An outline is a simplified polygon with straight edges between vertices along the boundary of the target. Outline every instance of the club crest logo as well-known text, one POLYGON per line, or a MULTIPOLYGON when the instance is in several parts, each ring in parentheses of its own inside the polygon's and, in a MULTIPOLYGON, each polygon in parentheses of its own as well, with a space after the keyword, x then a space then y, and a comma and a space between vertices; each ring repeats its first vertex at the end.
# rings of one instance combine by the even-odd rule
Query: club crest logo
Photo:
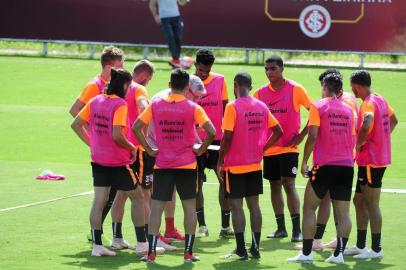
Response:
POLYGON ((302 31, 305 35, 311 38, 320 38, 327 34, 330 28, 331 24, 331 18, 330 14, 327 9, 319 5, 312 5, 307 7, 301 12, 299 20, 299 24, 302 31))

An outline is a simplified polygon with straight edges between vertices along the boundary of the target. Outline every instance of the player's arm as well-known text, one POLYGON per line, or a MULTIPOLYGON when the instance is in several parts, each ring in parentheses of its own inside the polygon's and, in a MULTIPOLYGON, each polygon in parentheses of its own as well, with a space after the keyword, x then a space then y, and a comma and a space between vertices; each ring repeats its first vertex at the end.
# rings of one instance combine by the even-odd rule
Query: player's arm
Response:
POLYGON ((216 130, 214 126, 203 109, 203 108, 197 105, 194 114, 194 118, 196 123, 203 128, 206 132, 206 136, 202 144, 199 148, 194 150, 196 155, 199 156, 206 152, 208 147, 209 147, 212 142, 213 141, 216 134, 216 130))
POLYGON ((86 145, 90 146, 90 143, 88 131, 88 122, 90 118, 90 103, 87 104, 76 116, 71 124, 71 127, 78 136, 86 145))
POLYGON ((118 108, 114 114, 113 121, 113 138, 116 143, 120 146, 133 152, 133 159, 136 155, 136 152, 135 154, 136 149, 134 145, 127 139, 125 131, 126 131, 127 125, 127 119, 128 109, 127 105, 122 105, 122 106, 118 108))
POLYGON ((390 122, 391 134, 397 125, 398 123, 398 122, 397 118, 392 108, 389 106, 388 110, 390 119, 390 122))
POLYGON ((81 101, 82 100, 76 99, 74 103, 72 105, 69 111, 70 114, 74 117, 76 117, 86 104, 81 101))
POLYGON ((223 111, 223 115, 224 115, 226 106, 227 106, 229 100, 228 93, 228 89, 225 79, 223 83, 222 96, 223 111))
POLYGON ((274 145, 280 138, 283 134, 283 132, 282 127, 278 124, 272 127, 272 134, 269 138, 264 148, 264 152, 274 145))
POLYGON ((133 125, 132 127, 132 131, 137 138, 141 145, 150 156, 155 157, 157 156, 158 150, 156 149, 152 149, 147 142, 144 134, 143 131, 146 126, 152 119, 152 109, 150 104, 140 115, 133 125))
POLYGON ((365 141, 370 129, 371 125, 373 121, 373 115, 371 114, 365 114, 363 118, 362 124, 358 132, 358 135, 356 145, 356 149, 358 152, 363 144, 364 146, 365 141))
POLYGON ((157 24, 161 24, 161 20, 158 13, 158 1, 156 0, 150 0, 149 3, 149 8, 153 16, 155 21, 157 24))
MULTIPOLYGON (((217 167, 217 175, 222 176, 222 174, 224 170, 224 158, 225 156, 228 152, 232 141, 233 135, 233 131, 225 130, 224 131, 223 136, 220 145, 219 157, 217 167)), ((220 176, 220 180, 222 180, 221 178, 220 176)))
POLYGON ((308 169, 309 171, 308 162, 310 156, 313 151, 317 138, 319 127, 320 126, 315 126, 311 125, 308 129, 308 136, 305 144, 302 162, 301 171, 303 177, 308 178, 308 169))

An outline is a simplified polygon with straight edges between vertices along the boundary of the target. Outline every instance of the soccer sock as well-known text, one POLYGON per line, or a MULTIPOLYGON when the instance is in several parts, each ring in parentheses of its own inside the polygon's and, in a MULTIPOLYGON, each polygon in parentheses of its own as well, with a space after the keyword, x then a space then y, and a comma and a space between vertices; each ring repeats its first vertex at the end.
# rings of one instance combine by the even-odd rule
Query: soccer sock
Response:
POLYGON ((278 231, 282 230, 286 231, 285 222, 284 214, 279 214, 281 215, 275 215, 276 220, 278 229, 277 229, 278 231))
POLYGON ((192 255, 193 253, 193 246, 195 237, 194 233, 193 235, 189 234, 186 234, 185 237, 185 250, 183 251, 187 252, 192 255))
POLYGON ((310 254, 312 250, 313 239, 303 239, 303 246, 302 251, 303 255, 307 256, 310 255, 310 254))
POLYGON ((104 221, 108 214, 113 204, 116 194, 117 190, 116 190, 112 188, 111 187, 108 200, 102 211, 102 223, 103 225, 104 221))
POLYGON ((221 210, 221 216, 222 228, 228 228, 230 225, 230 215, 231 211, 229 210, 221 210))
POLYGON ((339 254, 344 252, 346 245, 348 241, 348 238, 338 237, 337 238, 337 244, 336 248, 334 252, 334 256, 337 257, 339 254))
POLYGON ((166 233, 171 232, 175 230, 174 219, 174 217, 166 217, 165 220, 165 231, 166 233))
POLYGON ((357 230, 357 240, 356 247, 360 249, 364 249, 366 245, 367 230, 357 230))
POLYGON ((113 233, 113 237, 116 238, 123 238, 122 233, 122 223, 118 222, 113 222, 112 225, 113 233))
POLYGON ((292 229, 293 233, 301 233, 300 224, 300 214, 292 214, 291 216, 292 224, 293 228, 292 229))
POLYGON ((261 232, 252 232, 252 242, 251 249, 254 250, 259 251, 260 240, 261 236, 261 232))
POLYGON ((102 234, 101 230, 93 229, 91 229, 92 236, 92 240, 93 244, 99 245, 103 245, 102 244, 101 236, 102 234))
POLYGON ((244 232, 238 232, 240 233, 235 233, 235 236, 237 248, 237 253, 241 253, 239 254, 246 252, 245 247, 245 241, 244 232))
POLYGON ((154 235, 148 234, 148 240, 149 244, 148 255, 152 254, 156 254, 156 250, 157 240, 158 239, 157 235, 154 235))
POLYGON ((135 227, 136 236, 137 242, 145 243, 147 241, 145 231, 145 227, 143 226, 139 226, 141 227, 135 227))
POLYGON ((376 234, 372 233, 371 232, 372 244, 372 249, 373 251, 378 253, 379 252, 382 250, 381 243, 381 233, 376 234))
POLYGON ((317 227, 316 232, 314 238, 314 239, 318 239, 318 240, 322 239, 325 231, 326 225, 327 224, 317 224, 317 227))
POLYGON ((201 226, 206 226, 204 213, 204 209, 203 207, 201 208, 197 208, 196 211, 198 222, 200 227, 201 226))

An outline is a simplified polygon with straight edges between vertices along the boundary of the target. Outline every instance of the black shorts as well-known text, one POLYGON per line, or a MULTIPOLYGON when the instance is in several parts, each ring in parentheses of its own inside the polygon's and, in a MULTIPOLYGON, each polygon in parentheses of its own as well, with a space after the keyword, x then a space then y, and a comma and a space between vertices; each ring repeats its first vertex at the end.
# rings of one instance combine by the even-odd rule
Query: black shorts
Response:
POLYGON ((233 199, 248 197, 252 196, 256 196, 263 193, 263 188, 262 171, 262 170, 245 173, 237 174, 233 174, 230 172, 226 172, 225 182, 226 188, 226 197, 233 199))
POLYGON ((123 166, 117 167, 108 167, 97 164, 92 162, 91 164, 92 168, 93 182, 94 187, 109 187, 113 188, 117 190, 126 191, 130 191, 136 189, 138 180, 138 178, 134 164, 130 165, 123 166))
POLYGON ((351 200, 352 187, 354 172, 354 167, 343 166, 326 165, 322 166, 314 166, 310 174, 310 182, 316 194, 321 201, 329 191, 332 200, 347 201, 351 200))
POLYGON ((285 177, 296 178, 298 165, 298 153, 286 153, 282 154, 269 156, 264 156, 263 161, 263 175, 265 179, 272 181, 276 181, 281 180, 281 177, 285 177))
POLYGON ((155 169, 153 179, 153 189, 151 198, 154 200, 163 201, 171 201, 173 193, 175 186, 181 200, 193 199, 196 198, 197 190, 197 169, 155 169))
POLYGON ((372 168, 374 167, 366 166, 358 166, 358 174, 356 187, 356 191, 357 193, 361 193, 361 186, 364 185, 368 184, 369 187, 374 188, 381 188, 382 186, 382 181, 386 168, 387 167, 372 168))
MULTIPOLYGON (((204 175, 204 171, 205 169, 209 169, 216 170, 219 156, 219 151, 211 150, 207 150, 207 152, 202 155, 197 157, 198 170, 199 174, 199 181, 203 181, 204 182, 206 181, 206 177, 204 175)), ((220 145, 221 141, 213 141, 211 145, 220 145)))
POLYGON ((148 155, 146 151, 141 151, 143 150, 138 149, 137 153, 137 157, 135 163, 135 167, 139 177, 139 182, 143 189, 151 189, 153 180, 153 174, 155 162, 155 158, 148 155))

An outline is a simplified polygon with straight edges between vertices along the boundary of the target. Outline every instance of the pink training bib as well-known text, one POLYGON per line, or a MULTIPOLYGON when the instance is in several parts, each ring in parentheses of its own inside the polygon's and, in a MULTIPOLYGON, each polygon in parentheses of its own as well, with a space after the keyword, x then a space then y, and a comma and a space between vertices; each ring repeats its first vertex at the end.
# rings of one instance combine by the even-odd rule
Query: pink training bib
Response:
POLYGON ((268 123, 269 111, 266 105, 262 102, 251 97, 244 97, 236 99, 232 104, 236 111, 236 120, 233 134, 233 138, 229 150, 224 158, 224 167, 256 164, 261 162, 263 155, 263 150, 268 138, 268 123))
MULTIPOLYGON (((114 167, 131 164, 131 151, 120 146, 113 140, 113 120, 115 111, 121 106, 126 104, 125 100, 120 98, 111 98, 105 95, 97 95, 92 101, 90 105, 90 110, 91 114, 89 124, 89 130, 91 149, 91 155, 92 161, 103 166, 114 167)), ((128 122, 127 127, 128 129, 128 122)))
POLYGON ((156 143, 159 150, 156 160, 156 165, 160 168, 174 168, 190 164, 196 161, 196 157, 193 151, 193 146, 195 142, 195 126, 194 115, 196 104, 186 99, 179 102, 170 102, 163 99, 159 99, 152 103, 153 122, 156 136, 156 143))
MULTIPOLYGON (((371 94, 364 100, 370 102, 374 105, 375 109, 374 117, 373 122, 373 127, 370 133, 367 135, 365 144, 362 146, 360 151, 357 155, 356 160, 358 165, 361 166, 375 165, 376 166, 386 166, 391 164, 391 136, 390 119, 388 111, 388 105, 386 101, 382 96, 375 94, 371 94)), ((359 119, 358 124, 359 129, 362 124, 363 119, 359 119)))
MULTIPOLYGON (((139 84, 132 82, 125 98, 126 101, 128 105, 128 115, 130 126, 131 127, 137 119, 139 115, 139 112, 135 97, 137 89, 139 86, 139 84)), ((129 132, 129 136, 128 137, 129 141, 133 143, 135 147, 140 145, 140 144, 133 132, 129 132)))
POLYGON ((106 84, 101 78, 102 77, 98 76, 96 77, 91 81, 96 84, 99 90, 99 94, 103 94, 104 92, 104 91, 106 84))
POLYGON ((313 161, 314 165, 332 165, 354 167, 354 156, 353 152, 355 144, 355 139, 353 134, 354 120, 354 115, 350 106, 346 104, 340 99, 325 98, 314 103, 314 106, 318 109, 320 117, 320 126, 316 142, 313 153, 313 161))
POLYGON ((353 104, 356 111, 357 117, 359 116, 359 109, 357 101, 354 95, 351 94, 346 92, 342 92, 344 93, 342 94, 341 99, 346 100, 344 99, 349 100, 353 103, 353 104))
MULTIPOLYGON (((223 87, 225 82, 224 80, 224 76, 216 73, 210 73, 213 77, 209 84, 205 84, 206 92, 207 90, 207 95, 197 100, 197 102, 205 111, 209 118, 212 122, 216 130, 216 135, 214 140, 221 140, 222 136, 222 131, 221 127, 223 115, 223 106, 222 95, 223 87)), ((199 131, 199 136, 203 141, 206 136, 206 131, 199 131)))

